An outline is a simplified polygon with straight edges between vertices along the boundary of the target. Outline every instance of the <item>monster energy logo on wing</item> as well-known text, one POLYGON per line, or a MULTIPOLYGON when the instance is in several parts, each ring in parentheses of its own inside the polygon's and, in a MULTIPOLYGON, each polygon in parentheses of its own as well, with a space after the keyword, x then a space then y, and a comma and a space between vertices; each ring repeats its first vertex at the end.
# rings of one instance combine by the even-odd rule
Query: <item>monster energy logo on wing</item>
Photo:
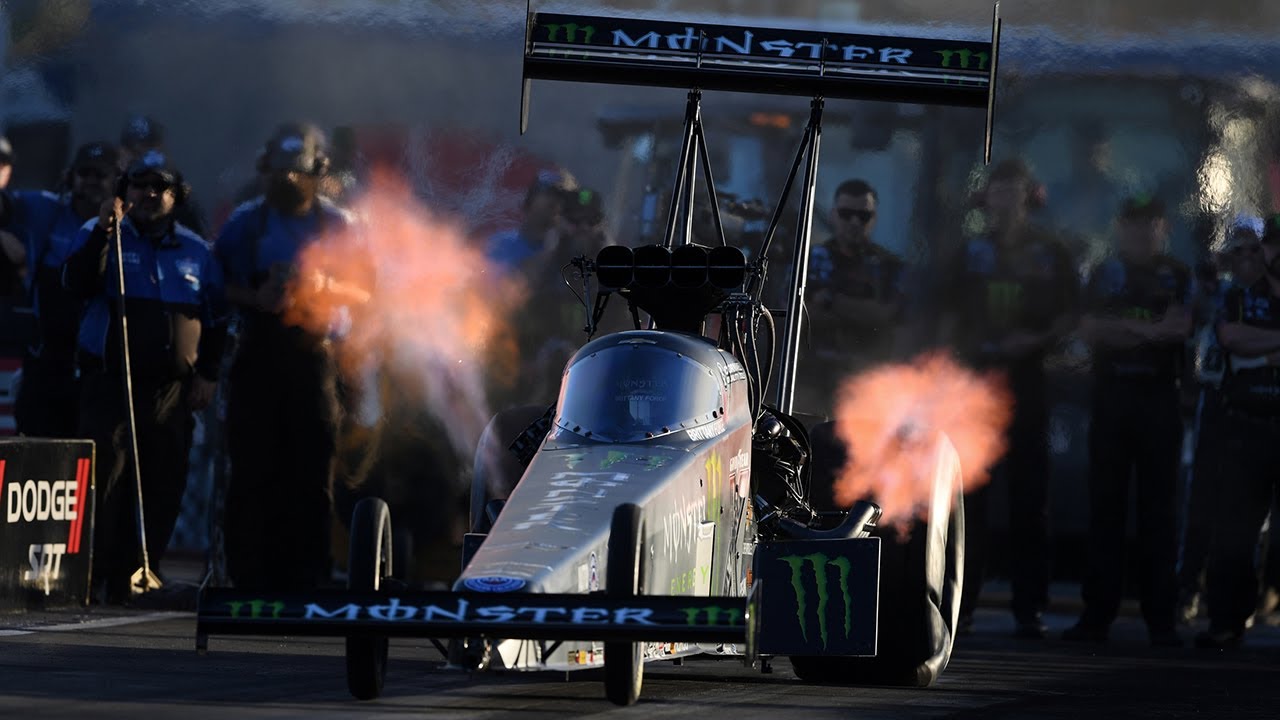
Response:
POLYGON ((726 608, 718 606, 704 606, 702 607, 694 607, 680 608, 680 611, 686 614, 686 624, 692 626, 713 626, 720 625, 735 626, 741 624, 743 613, 741 608, 726 608), (705 622, 699 622, 700 618, 705 618, 705 622))
POLYGON ((797 607, 796 613, 803 639, 809 644, 807 611, 808 603, 808 589, 803 571, 807 563, 811 569, 815 580, 817 601, 816 611, 819 635, 824 651, 829 643, 827 613, 830 597, 828 565, 839 569, 838 581, 844 609, 844 638, 848 640, 852 632, 852 600, 849 587, 852 564, 847 557, 831 558, 821 552, 802 556, 793 555, 777 558, 791 567, 791 583, 795 594, 797 607))
POLYGON ((976 70, 985 70, 990 57, 989 53, 984 51, 976 52, 969 49, 961 49, 957 50, 948 50, 934 51, 942 58, 941 66, 945 68, 956 67, 967 70, 971 69, 971 60, 978 59, 976 70), (953 60, 958 60, 958 63, 953 64, 953 60))
POLYGON ((230 610, 230 616, 234 619, 241 619, 241 610, 246 607, 250 610, 247 619, 260 619, 264 617, 262 610, 271 609, 270 617, 277 620, 285 607, 285 603, 281 601, 268 602, 264 600, 253 600, 251 601, 230 601, 226 603, 230 610))
POLYGON ((564 42, 590 44, 596 31, 595 26, 585 25, 580 25, 576 23, 565 23, 561 24, 545 24, 548 34, 547 38, 549 42, 560 42, 560 31, 564 29, 564 42))

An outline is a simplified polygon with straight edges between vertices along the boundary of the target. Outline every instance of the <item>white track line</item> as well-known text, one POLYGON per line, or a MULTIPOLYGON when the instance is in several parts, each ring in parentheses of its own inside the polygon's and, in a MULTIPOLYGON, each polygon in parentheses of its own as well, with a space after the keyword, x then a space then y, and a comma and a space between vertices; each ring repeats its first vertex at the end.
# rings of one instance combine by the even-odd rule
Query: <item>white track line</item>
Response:
POLYGON ((6 637, 26 635, 38 632, 69 632, 123 626, 191 616, 189 612, 170 611, 148 613, 140 615, 106 618, 77 623, 69 623, 34 627, 26 630, 6 629, 0 629, 0 637, 6 637))

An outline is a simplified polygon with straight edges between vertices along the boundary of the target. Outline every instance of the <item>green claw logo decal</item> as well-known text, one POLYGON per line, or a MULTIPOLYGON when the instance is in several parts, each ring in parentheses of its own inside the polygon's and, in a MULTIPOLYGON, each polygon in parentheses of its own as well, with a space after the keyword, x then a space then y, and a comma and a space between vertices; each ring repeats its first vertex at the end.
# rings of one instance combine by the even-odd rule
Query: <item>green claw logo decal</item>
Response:
POLYGON ((698 606, 679 609, 686 614, 686 623, 691 626, 713 626, 720 625, 735 626, 741 624, 743 613, 742 608, 728 608, 717 606, 698 606), (700 622, 700 618, 706 619, 700 622))
POLYGON ((836 578, 843 602, 844 638, 848 640, 852 632, 852 601, 849 586, 852 564, 847 557, 831 558, 821 552, 802 556, 793 555, 777 558, 789 565, 791 570, 791 583, 796 599, 796 614, 804 643, 811 643, 808 633, 808 588, 804 571, 806 564, 810 567, 814 578, 817 601, 816 611, 819 635, 823 649, 827 648, 829 638, 827 609, 830 601, 830 577, 827 568, 834 567, 840 570, 836 578))
POLYGON ((271 610, 269 617, 273 619, 279 619, 279 615, 285 608, 285 603, 280 601, 270 602, 263 600, 254 600, 250 601, 230 601, 226 603, 229 608, 231 618, 238 619, 245 617, 249 619, 261 619, 266 617, 262 612, 267 609, 271 610), (241 615, 242 610, 247 607, 249 611, 246 617, 241 615))

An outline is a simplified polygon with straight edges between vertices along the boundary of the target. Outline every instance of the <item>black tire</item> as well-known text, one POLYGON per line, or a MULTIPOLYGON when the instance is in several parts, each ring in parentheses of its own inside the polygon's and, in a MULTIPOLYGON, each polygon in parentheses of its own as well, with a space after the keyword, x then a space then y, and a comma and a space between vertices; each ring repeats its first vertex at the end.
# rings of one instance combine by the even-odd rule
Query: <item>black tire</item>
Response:
MULTIPOLYGON (((964 548, 963 492, 958 471, 949 483, 943 476, 935 486, 931 517, 913 524, 904 543, 893 528, 877 529, 874 535, 882 539, 877 655, 873 658, 791 657, 795 675, 808 682, 925 687, 934 684, 947 665, 953 648, 963 584, 964 548)), ((835 436, 833 422, 816 426, 812 434, 815 460, 811 501, 818 510, 836 509, 832 496, 835 479, 845 460, 842 445, 835 436)))
POLYGON ((547 412, 547 406, 525 405, 506 409, 494 415, 482 433, 474 456, 470 506, 470 532, 487 533, 491 525, 486 514, 486 507, 494 500, 505 500, 523 475, 524 469, 509 448, 512 442, 526 429, 547 412))
MULTIPOLYGON (((352 517, 348 571, 348 589, 355 591, 377 591, 393 572, 393 547, 390 514, 386 503, 378 498, 365 498, 356 504, 352 517)), ((354 697, 361 700, 376 699, 382 693, 388 662, 389 642, 386 636, 360 635, 346 637, 346 671, 349 690, 354 697)))
MULTIPOLYGON (((608 548, 605 592, 611 597, 627 598, 642 594, 643 589, 642 566, 643 562, 642 509, 636 504, 624 504, 617 507, 613 514, 608 548)), ((644 664, 644 643, 608 642, 604 644, 605 658, 605 688, 607 698, 616 705, 625 706, 633 705, 638 699, 642 688, 644 664)))

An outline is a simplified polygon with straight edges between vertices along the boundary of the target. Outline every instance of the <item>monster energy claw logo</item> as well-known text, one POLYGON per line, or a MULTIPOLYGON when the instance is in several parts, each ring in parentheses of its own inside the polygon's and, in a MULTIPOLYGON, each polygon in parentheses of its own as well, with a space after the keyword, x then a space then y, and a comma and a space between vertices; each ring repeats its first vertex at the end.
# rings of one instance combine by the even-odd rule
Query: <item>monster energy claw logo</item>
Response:
POLYGON ((590 44, 596 31, 595 26, 579 25, 575 23, 567 23, 565 24, 546 24, 547 32, 547 38, 549 42, 561 42, 560 32, 564 31, 563 42, 590 44))
POLYGON ((685 613, 687 626, 713 626, 720 625, 735 626, 741 623, 743 615, 742 608, 726 608, 718 606, 702 606, 698 607, 679 608, 681 612, 685 613), (705 622, 699 622, 700 618, 705 618, 705 622))
POLYGON ((254 600, 250 601, 229 601, 225 604, 230 608, 230 616, 234 619, 242 619, 242 610, 247 607, 249 611, 246 617, 250 619, 261 619, 265 617, 263 612, 266 608, 271 610, 270 618, 277 619, 285 607, 285 603, 281 601, 268 602, 264 600, 254 600))
POLYGON ((807 563, 812 570, 816 586, 817 604, 816 611, 819 635, 824 651, 827 647, 829 638, 827 610, 830 598, 828 567, 835 567, 840 571, 836 580, 840 589, 844 612, 844 638, 848 640, 852 632, 852 600, 849 587, 852 564, 847 557, 832 558, 822 553, 815 553, 803 556, 794 555, 777 558, 789 565, 791 570, 791 582, 796 598, 797 609, 796 614, 805 644, 810 642, 808 634, 808 590, 803 569, 807 563))
POLYGON ((941 67, 950 68, 985 70, 990 58, 989 52, 983 51, 975 52, 968 49, 960 49, 958 50, 949 50, 935 51, 941 58, 941 67), (976 59, 977 63, 976 67, 972 66, 972 62, 976 59))

